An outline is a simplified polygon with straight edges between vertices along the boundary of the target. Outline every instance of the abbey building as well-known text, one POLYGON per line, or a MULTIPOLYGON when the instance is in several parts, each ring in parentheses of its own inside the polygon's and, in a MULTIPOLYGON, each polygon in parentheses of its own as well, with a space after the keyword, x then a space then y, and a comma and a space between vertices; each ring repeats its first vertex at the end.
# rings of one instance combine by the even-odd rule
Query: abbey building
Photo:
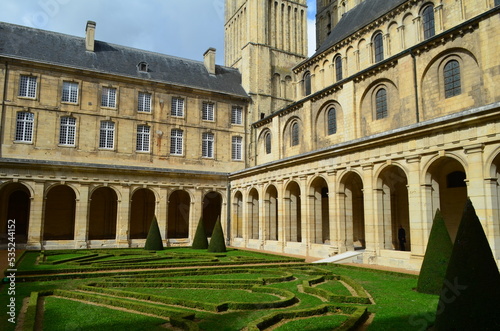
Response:
POLYGON ((227 0, 225 16, 225 66, 215 64, 215 49, 207 49, 202 62, 134 49, 95 40, 96 22, 87 22, 85 39, 0 22, 0 95, 2 102, 0 129, 0 240, 5 242, 8 219, 16 219, 16 239, 28 248, 141 247, 152 219, 156 215, 166 246, 189 245, 201 217, 209 234, 220 217, 230 246, 325 258, 346 252, 356 252, 358 261, 414 269, 420 268, 435 211, 439 208, 454 239, 465 200, 471 197, 496 259, 500 261, 500 83, 499 0, 439 0, 317 0, 316 49, 312 56, 307 55, 307 0, 227 0))

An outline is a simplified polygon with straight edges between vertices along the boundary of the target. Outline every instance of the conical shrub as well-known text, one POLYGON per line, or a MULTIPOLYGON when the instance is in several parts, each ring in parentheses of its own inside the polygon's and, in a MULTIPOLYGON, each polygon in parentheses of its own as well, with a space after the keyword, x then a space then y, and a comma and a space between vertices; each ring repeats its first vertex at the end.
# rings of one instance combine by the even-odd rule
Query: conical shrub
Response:
POLYGON ((208 249, 209 252, 219 253, 220 252, 226 252, 226 248, 224 236, 220 220, 220 218, 218 218, 214 227, 214 228, 210 242, 208 249))
POLYGON ((500 330, 500 274, 483 229, 470 200, 468 200, 460 223, 444 281, 437 308, 434 330, 500 330))
POLYGON ((153 219, 154 220, 152 220, 146 241, 144 248, 146 250, 163 250, 163 246, 162 239, 158 225, 157 220, 155 215, 153 219))
POLYGON ((205 228, 203 222, 203 218, 200 218, 196 231, 195 236, 193 239, 192 248, 195 249, 207 249, 208 247, 208 240, 206 234, 205 228))
POLYGON ((439 295, 441 292, 442 286, 453 247, 453 244, 441 213, 439 209, 437 209, 433 222, 425 254, 417 284, 417 292, 439 295))

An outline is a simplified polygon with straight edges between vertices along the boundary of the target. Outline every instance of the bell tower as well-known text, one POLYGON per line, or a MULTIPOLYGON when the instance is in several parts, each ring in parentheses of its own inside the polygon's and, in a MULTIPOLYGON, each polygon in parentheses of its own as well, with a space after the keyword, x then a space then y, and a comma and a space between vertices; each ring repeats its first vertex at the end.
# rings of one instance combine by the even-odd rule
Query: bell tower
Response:
POLYGON ((307 9, 306 0, 226 0, 225 21, 225 65, 239 69, 242 75, 242 84, 252 98, 251 113, 248 119, 252 123, 268 115, 295 100, 296 96, 293 73, 291 69, 307 57, 307 9))

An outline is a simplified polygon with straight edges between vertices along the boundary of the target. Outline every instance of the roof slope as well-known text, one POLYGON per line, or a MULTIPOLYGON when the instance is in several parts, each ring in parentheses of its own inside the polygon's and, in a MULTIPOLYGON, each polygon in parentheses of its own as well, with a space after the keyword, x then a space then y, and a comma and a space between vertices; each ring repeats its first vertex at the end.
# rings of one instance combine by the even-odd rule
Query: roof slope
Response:
POLYGON ((45 63, 130 77, 160 82, 247 97, 247 94, 241 85, 241 75, 237 69, 216 65, 216 75, 210 75, 206 69, 203 62, 180 58, 99 41, 95 41, 95 52, 89 52, 85 50, 85 38, 78 37, 42 30, 0 22, 0 56, 11 57, 45 63), (149 68, 147 72, 139 72, 137 65, 141 62, 146 62, 149 68))
POLYGON ((358 5, 343 15, 342 17, 332 30, 330 34, 320 46, 312 57, 314 57, 346 38, 353 34, 357 31, 388 12, 409 0, 364 0, 358 5))

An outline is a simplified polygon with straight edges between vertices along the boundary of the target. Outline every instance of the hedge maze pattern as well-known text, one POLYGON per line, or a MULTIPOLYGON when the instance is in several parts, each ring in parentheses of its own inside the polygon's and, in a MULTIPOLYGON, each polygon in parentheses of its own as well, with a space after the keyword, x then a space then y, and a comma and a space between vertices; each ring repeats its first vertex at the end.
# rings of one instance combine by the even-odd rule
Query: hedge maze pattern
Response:
POLYGON ((335 315, 330 329, 349 330, 364 322, 370 300, 365 290, 359 284, 344 276, 336 275, 323 265, 311 265, 297 259, 262 255, 262 257, 239 255, 232 251, 225 254, 201 254, 166 249, 160 253, 116 251, 85 251, 68 253, 63 251, 37 253, 37 268, 20 272, 23 281, 39 281, 67 279, 84 279, 78 287, 70 289, 57 289, 32 293, 24 321, 24 330, 33 330, 34 325, 43 323, 43 316, 37 316, 37 307, 46 297, 51 296, 66 300, 76 300, 84 304, 101 306, 105 309, 120 309, 136 314, 146 314, 163 320, 162 327, 166 329, 199 330, 250 330, 279 329, 295 321, 335 315))

